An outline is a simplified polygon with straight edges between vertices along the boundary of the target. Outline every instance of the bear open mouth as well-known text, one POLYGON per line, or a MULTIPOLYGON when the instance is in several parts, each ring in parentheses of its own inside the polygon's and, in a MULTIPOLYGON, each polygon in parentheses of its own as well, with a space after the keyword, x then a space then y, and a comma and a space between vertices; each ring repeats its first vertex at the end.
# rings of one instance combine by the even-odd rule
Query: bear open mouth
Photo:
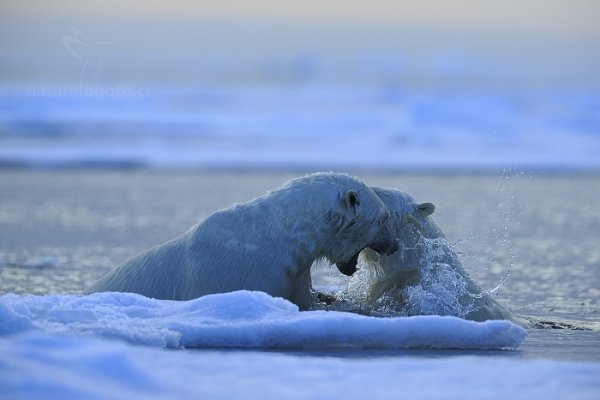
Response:
MULTIPOLYGON (((364 248, 369 248, 381 254, 385 255, 389 255, 397 251, 399 247, 397 240, 390 241, 376 242, 364 248)), ((336 263, 338 270, 343 274, 348 276, 352 276, 357 270, 358 257, 363 248, 348 260, 346 261, 336 263)))
POLYGON ((359 258, 360 251, 357 253, 347 261, 343 262, 340 262, 336 263, 336 265, 339 271, 343 274, 349 276, 351 276, 356 272, 357 268, 358 256, 359 258))

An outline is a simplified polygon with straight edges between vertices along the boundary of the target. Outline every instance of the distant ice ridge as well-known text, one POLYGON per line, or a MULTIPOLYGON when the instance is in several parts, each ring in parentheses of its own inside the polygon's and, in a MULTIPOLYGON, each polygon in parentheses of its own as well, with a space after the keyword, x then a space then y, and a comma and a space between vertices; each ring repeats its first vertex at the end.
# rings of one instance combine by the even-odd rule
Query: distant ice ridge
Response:
POLYGON ((63 267, 64 263, 58 258, 54 256, 45 256, 43 257, 27 259, 23 261, 11 261, 0 260, 0 268, 8 266, 12 267, 16 267, 34 269, 48 269, 59 268, 63 267))
POLYGON ((84 336, 95 336, 120 339, 130 343, 161 347, 238 348, 282 348, 286 349, 313 348, 377 348, 390 349, 407 348, 450 349, 513 349, 518 347, 526 335, 525 330, 509 321, 490 321, 479 323, 453 317, 423 316, 392 318, 380 318, 333 311, 316 311, 300 312, 295 305, 281 298, 274 298, 260 292, 239 291, 230 293, 211 295, 184 302, 150 299, 136 294, 122 293, 98 293, 87 296, 78 295, 20 296, 11 294, 0 296, 0 337, 35 330, 52 334, 84 336))
POLYGON ((573 89, 517 90, 485 90, 481 88, 437 89, 410 88, 390 83, 363 83, 341 85, 298 84, 183 87, 155 87, 145 96, 121 96, 99 93, 83 97, 50 90, 30 93, 27 88, 0 89, 0 165, 30 165, 40 167, 101 165, 110 166, 149 166, 157 168, 207 167, 212 168, 357 168, 383 169, 414 168, 501 168, 505 167, 544 168, 600 168, 597 150, 600 145, 600 94, 592 90, 573 89))

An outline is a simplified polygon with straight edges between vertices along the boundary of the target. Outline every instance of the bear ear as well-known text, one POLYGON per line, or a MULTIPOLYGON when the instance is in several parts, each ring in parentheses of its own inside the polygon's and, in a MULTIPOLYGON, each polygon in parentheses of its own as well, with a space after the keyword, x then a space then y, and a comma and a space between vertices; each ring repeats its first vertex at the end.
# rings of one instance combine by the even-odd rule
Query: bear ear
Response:
POLYGON ((416 206, 416 210, 422 217, 426 217, 432 214, 435 210, 435 205, 431 203, 421 203, 416 206))
POLYGON ((353 222, 356 218, 357 213, 356 208, 360 203, 360 199, 357 193, 353 190, 346 191, 343 201, 346 212, 346 217, 348 221, 353 222))
POLYGON ((353 190, 349 190, 346 194, 346 201, 349 206, 354 207, 360 205, 360 200, 358 194, 354 191, 353 190))

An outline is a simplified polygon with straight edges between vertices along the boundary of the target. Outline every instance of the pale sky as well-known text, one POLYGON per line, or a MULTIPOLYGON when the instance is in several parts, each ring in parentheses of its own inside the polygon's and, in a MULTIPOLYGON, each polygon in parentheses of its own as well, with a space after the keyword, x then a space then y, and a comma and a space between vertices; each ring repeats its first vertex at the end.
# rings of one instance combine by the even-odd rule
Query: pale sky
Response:
POLYGON ((87 17, 137 17, 234 18, 249 19, 264 18, 305 20, 310 19, 362 22, 373 22, 430 26, 442 28, 469 30, 511 31, 521 34, 550 35, 555 34, 573 36, 600 34, 600 0, 456 0, 452 1, 420 0, 416 1, 386 0, 357 1, 347 0, 306 0, 300 1, 278 0, 236 0, 230 1, 208 0, 136 0, 132 1, 114 0, 89 1, 73 0, 38 1, 26 0, 4 0, 0 6, 1 14, 0 19, 13 15, 69 15, 87 17))
POLYGON ((526 75, 533 81, 545 75, 549 81, 600 82, 600 57, 597 50, 600 33, 600 0, 377 0, 363 1, 341 0, 159 0, 103 0, 93 1, 71 0, 0 0, 0 79, 12 80, 22 77, 52 77, 67 74, 72 57, 65 51, 61 38, 72 33, 74 26, 95 42, 118 40, 103 68, 104 75, 122 75, 129 69, 137 77, 156 71, 188 68, 196 76, 195 68, 212 63, 217 70, 223 62, 239 65, 281 62, 302 54, 317 56, 321 63, 342 62, 336 56, 345 52, 350 55, 373 54, 404 56, 404 68, 420 73, 427 68, 458 68, 465 74, 471 74, 470 68, 479 71, 500 71, 506 75, 526 75))

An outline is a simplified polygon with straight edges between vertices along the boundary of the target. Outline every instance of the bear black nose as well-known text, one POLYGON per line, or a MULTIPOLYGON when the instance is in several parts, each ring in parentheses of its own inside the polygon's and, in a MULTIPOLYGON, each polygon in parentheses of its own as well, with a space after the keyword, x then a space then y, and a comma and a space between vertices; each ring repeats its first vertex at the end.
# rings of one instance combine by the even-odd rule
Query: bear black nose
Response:
POLYGON ((390 255, 398 250, 398 242, 394 234, 388 224, 383 224, 380 228, 374 242, 370 245, 368 247, 382 254, 386 255, 390 255))
POLYGON ((340 272, 345 275, 350 276, 351 276, 356 272, 359 253, 357 253, 349 260, 345 262, 340 262, 336 264, 337 267, 340 272))

